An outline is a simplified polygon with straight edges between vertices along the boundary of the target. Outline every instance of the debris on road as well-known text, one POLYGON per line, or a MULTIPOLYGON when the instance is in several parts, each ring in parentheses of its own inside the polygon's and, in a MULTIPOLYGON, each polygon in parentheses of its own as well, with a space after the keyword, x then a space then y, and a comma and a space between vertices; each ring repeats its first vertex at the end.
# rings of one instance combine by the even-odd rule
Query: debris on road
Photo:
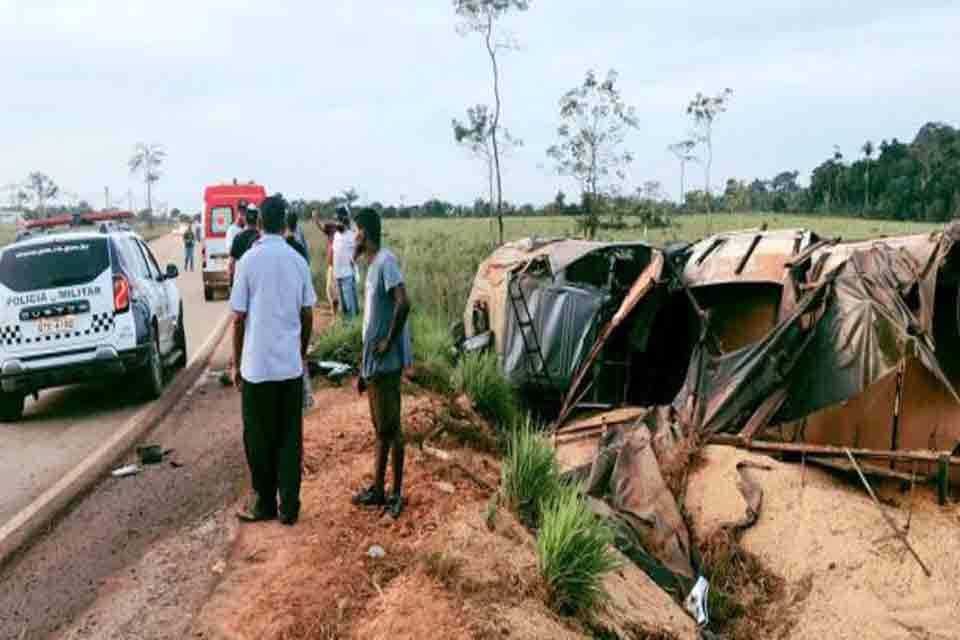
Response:
POLYGON ((166 453, 160 445, 145 445, 147 446, 137 447, 136 451, 141 464, 146 465, 159 464, 166 453))
POLYGON ((123 477, 135 475, 140 472, 140 467, 136 464, 130 464, 116 469, 110 474, 114 477, 123 477))
POLYGON ((382 546, 377 545, 372 545, 368 550, 367 554, 370 558, 375 559, 380 559, 386 556, 386 553, 382 546))
POLYGON ((348 364, 334 361, 316 360, 308 360, 308 368, 310 375, 322 375, 334 382, 338 381, 348 375, 352 371, 353 367, 348 364))

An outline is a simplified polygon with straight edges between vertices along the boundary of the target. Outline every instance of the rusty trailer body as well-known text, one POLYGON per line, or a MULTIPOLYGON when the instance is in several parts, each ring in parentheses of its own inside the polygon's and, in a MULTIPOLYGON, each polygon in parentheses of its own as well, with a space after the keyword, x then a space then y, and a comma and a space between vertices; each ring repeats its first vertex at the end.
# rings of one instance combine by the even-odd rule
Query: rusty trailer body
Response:
MULTIPOLYGON (((584 451, 584 434, 572 420, 583 415, 577 409, 586 387, 603 383, 602 353, 609 348, 623 354, 623 336, 638 332, 638 323, 648 324, 649 345, 667 345, 684 370, 683 382, 670 381, 656 397, 607 387, 609 405, 668 406, 685 428, 702 439, 721 433, 735 434, 750 426, 744 437, 860 449, 954 452, 960 443, 960 406, 955 389, 960 380, 960 367, 955 356, 960 345, 957 287, 960 270, 955 252, 958 228, 952 227, 938 233, 848 243, 823 239, 806 230, 771 231, 755 230, 713 236, 692 245, 656 285, 625 305, 602 329, 589 357, 574 377, 557 424, 560 443, 576 432, 577 449, 584 451), (691 326, 675 321, 685 301, 691 326), (666 312, 672 322, 649 322, 666 312)), ((931 462, 916 465, 900 462, 890 468, 933 474, 931 462)), ((648 355, 630 352, 635 359, 648 355)))

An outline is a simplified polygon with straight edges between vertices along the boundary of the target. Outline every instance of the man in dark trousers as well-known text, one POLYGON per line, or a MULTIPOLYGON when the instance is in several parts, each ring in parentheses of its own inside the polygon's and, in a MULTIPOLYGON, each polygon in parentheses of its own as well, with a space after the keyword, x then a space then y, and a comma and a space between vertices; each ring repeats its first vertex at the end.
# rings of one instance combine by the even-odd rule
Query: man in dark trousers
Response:
POLYGON ((259 225, 263 233, 260 240, 244 254, 238 264, 230 302, 234 315, 234 383, 241 393, 245 448, 255 499, 238 517, 250 522, 274 519, 278 513, 277 496, 279 492, 279 513, 282 524, 293 525, 299 517, 302 449, 303 371, 305 357, 312 331, 312 309, 317 300, 307 263, 284 240, 286 204, 280 196, 272 196, 262 203, 259 225))
POLYGON ((365 286, 362 369, 358 382, 358 392, 367 391, 372 422, 376 433, 374 480, 372 486, 353 497, 353 504, 364 506, 383 506, 392 517, 399 517, 404 507, 402 488, 404 460, 404 439, 401 427, 401 372, 412 363, 412 347, 407 323, 410 307, 399 262, 393 253, 381 247, 381 223, 379 215, 373 209, 364 209, 354 217, 358 232, 356 238, 356 256, 365 255, 368 264, 365 286), (386 495, 385 480, 388 457, 392 453, 393 489, 391 497, 386 495))

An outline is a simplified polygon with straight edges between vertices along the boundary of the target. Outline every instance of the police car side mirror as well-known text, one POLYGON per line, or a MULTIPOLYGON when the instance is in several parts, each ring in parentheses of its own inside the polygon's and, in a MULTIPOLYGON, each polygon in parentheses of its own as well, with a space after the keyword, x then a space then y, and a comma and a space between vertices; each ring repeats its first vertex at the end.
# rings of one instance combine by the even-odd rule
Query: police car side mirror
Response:
POLYGON ((166 270, 164 278, 167 279, 174 279, 178 277, 179 273, 177 266, 173 264, 167 264, 166 270))

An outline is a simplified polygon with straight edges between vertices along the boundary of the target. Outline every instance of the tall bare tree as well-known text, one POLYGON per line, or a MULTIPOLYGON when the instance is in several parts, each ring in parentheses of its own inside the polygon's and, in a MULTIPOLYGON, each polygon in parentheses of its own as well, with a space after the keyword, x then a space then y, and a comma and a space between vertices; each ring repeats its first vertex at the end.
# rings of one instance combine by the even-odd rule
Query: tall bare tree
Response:
POLYGON ((153 219, 152 196, 152 184, 158 181, 160 177, 159 169, 166 156, 165 150, 158 144, 137 143, 134 154, 129 160, 128 165, 131 173, 142 173, 146 188, 146 193, 148 217, 148 222, 151 226, 153 219))
MULTIPOLYGON (((493 117, 487 105, 479 104, 467 109, 467 118, 464 122, 453 118, 452 125, 455 141, 480 160, 485 167, 488 194, 487 207, 488 214, 492 219, 496 192, 495 164, 492 140, 492 125, 493 117)), ((521 140, 514 138, 506 128, 501 128, 499 145, 501 158, 509 155, 509 151, 523 144, 521 140)))
POLYGON ((356 188, 351 187, 341 191, 341 195, 335 198, 335 199, 348 205, 348 207, 352 208, 354 204, 360 199, 360 197, 356 188))
POLYGON ((680 164, 680 201, 681 207, 685 207, 686 202, 685 179, 685 167, 688 162, 696 161, 699 159, 693 152, 697 145, 696 140, 690 139, 686 139, 670 145, 667 149, 676 156, 680 164))
POLYGON ((616 85, 618 73, 611 69, 601 81, 592 70, 587 72, 584 82, 563 95, 560 102, 561 123, 557 130, 560 142, 548 148, 547 155, 555 161, 558 175, 572 177, 580 183, 586 209, 584 225, 589 237, 593 237, 599 224, 599 207, 603 197, 612 193, 611 176, 622 181, 625 177, 625 167, 634 160, 632 154, 623 148, 627 131, 639 127, 634 107, 625 104, 616 85))
POLYGON ((727 110, 727 105, 733 93, 733 89, 727 88, 715 96, 710 96, 697 92, 695 98, 688 103, 686 113, 693 118, 697 131, 698 142, 704 145, 706 150, 705 173, 705 191, 708 221, 708 229, 710 226, 710 217, 712 210, 712 193, 710 184, 713 156, 713 146, 712 139, 713 125, 717 116, 727 110))
POLYGON ((496 208, 499 232, 499 241, 502 245, 504 238, 504 229, 502 216, 503 202, 500 137, 502 112, 502 100, 500 82, 500 71, 498 53, 505 49, 516 48, 510 40, 499 37, 496 26, 500 19, 512 11, 526 11, 530 5, 530 0, 454 0, 455 13, 463 20, 460 26, 461 33, 474 33, 480 35, 491 64, 494 99, 494 109, 489 124, 491 150, 496 186, 496 208))
POLYGON ((57 196, 60 190, 57 184, 47 174, 37 171, 29 174, 25 188, 36 204, 37 212, 39 217, 45 217, 45 206, 47 201, 57 196))

